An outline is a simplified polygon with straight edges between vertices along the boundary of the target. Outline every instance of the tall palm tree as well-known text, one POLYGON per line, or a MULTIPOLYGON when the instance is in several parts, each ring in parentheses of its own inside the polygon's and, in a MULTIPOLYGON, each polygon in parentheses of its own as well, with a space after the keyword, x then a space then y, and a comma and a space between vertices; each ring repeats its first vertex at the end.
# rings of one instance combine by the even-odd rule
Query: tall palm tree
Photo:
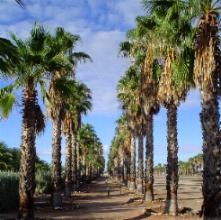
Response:
POLYGON ((122 183, 126 183, 127 178, 127 174, 124 169, 126 164, 125 163, 125 157, 130 151, 130 134, 127 123, 127 118, 124 114, 116 121, 117 125, 117 126, 115 130, 115 135, 112 141, 111 148, 109 155, 109 157, 108 167, 110 173, 114 166, 114 174, 117 178, 118 181, 122 184, 122 183))
POLYGON ((50 48, 54 48, 62 51, 61 56, 64 57, 68 65, 64 68, 57 71, 51 72, 51 80, 48 94, 49 98, 49 102, 48 109, 53 122, 53 126, 52 155, 52 180, 53 186, 52 203, 54 208, 59 208, 62 206, 61 195, 61 132, 62 120, 64 116, 63 111, 64 108, 63 95, 66 89, 64 82, 65 82, 65 77, 71 77, 78 61, 90 59, 88 55, 81 52, 74 52, 76 44, 80 39, 80 37, 67 32, 62 28, 60 27, 56 29, 55 36, 49 36, 48 40, 48 44, 50 48))
POLYGON ((65 115, 63 123, 63 132, 65 136, 66 147, 65 160, 65 197, 68 198, 71 196, 71 191, 72 175, 71 171, 72 155, 72 139, 71 135, 72 123, 71 124, 72 119, 71 112, 65 112, 65 115))
POLYGON ((85 168, 87 171, 87 177, 89 181, 92 179, 95 168, 101 167, 100 168, 100 170, 103 171, 104 167, 104 162, 102 145, 100 140, 96 134, 93 127, 91 125, 87 124, 84 125, 83 124, 79 132, 78 138, 80 149, 80 155, 84 157, 85 159, 85 163, 86 167, 85 168))
POLYGON ((128 32, 128 37, 130 42, 129 53, 133 56, 134 62, 140 66, 141 72, 139 94, 141 106, 142 114, 144 118, 144 123, 146 138, 146 152, 145 185, 145 201, 152 201, 154 193, 153 192, 153 184, 154 180, 153 171, 153 115, 159 112, 159 106, 157 98, 158 86, 158 68, 159 64, 154 58, 154 51, 153 47, 154 43, 152 37, 153 31, 156 25, 154 20, 149 16, 141 16, 136 18, 137 28, 133 29, 128 32))
POLYGON ((71 97, 68 97, 67 104, 67 108, 65 111, 64 129, 66 137, 66 152, 65 175, 65 193, 67 197, 70 197, 71 191, 71 186, 73 182, 74 188, 75 190, 76 188, 77 172, 77 159, 78 161, 77 152, 77 134, 79 129, 81 125, 78 125, 77 118, 78 114, 86 114, 89 109, 90 111, 91 105, 91 98, 90 91, 85 84, 78 82, 74 82, 72 90, 73 90, 72 95, 71 97))
POLYGON ((80 159, 79 151, 79 147, 78 142, 77 135, 81 127, 82 121, 82 115, 86 115, 89 110, 91 110, 92 105, 91 102, 92 97, 91 96, 91 92, 89 88, 84 84, 82 83, 78 83, 77 86, 77 92, 78 98, 77 102, 75 106, 74 119, 75 129, 74 129, 72 134, 73 144, 73 150, 72 169, 72 178, 74 181, 74 187, 75 189, 79 189, 80 174, 80 163, 79 159, 80 159))
POLYGON ((19 58, 19 62, 14 65, 12 72, 9 76, 14 79, 14 83, 7 87, 1 90, 5 92, 8 88, 12 93, 14 89, 23 88, 23 96, 22 100, 23 110, 22 135, 21 152, 20 170, 19 193, 20 198, 19 207, 19 212, 18 219, 34 219, 33 202, 33 196, 35 188, 35 163, 36 155, 35 144, 36 134, 44 130, 44 116, 42 113, 37 101, 37 92, 36 88, 39 83, 43 89, 45 82, 44 84, 43 78, 47 72, 52 70, 51 62, 59 66, 62 64, 62 60, 58 59, 54 59, 57 54, 55 50, 52 55, 50 48, 46 47, 47 34, 42 26, 38 25, 35 25, 31 32, 31 36, 26 41, 22 41, 12 34, 12 39, 14 42, 19 58))
POLYGON ((125 115, 123 115, 116 121, 117 125, 117 126, 115 130, 115 136, 114 143, 111 145, 115 145, 116 150, 117 154, 117 163, 118 167, 117 170, 118 174, 117 178, 119 182, 123 184, 126 183, 127 174, 125 172, 125 159, 128 153, 129 151, 130 153, 130 139, 128 127, 127 123, 127 119, 125 115))
POLYGON ((121 43, 121 52, 123 52, 123 55, 130 57, 131 61, 140 67, 140 71, 141 77, 140 76, 139 96, 142 116, 144 117, 143 122, 145 127, 144 131, 146 135, 146 161, 145 184, 145 201, 152 201, 154 193, 153 192, 153 184, 154 180, 153 175, 153 115, 159 112, 159 105, 157 101, 158 82, 158 78, 156 75, 157 71, 158 62, 154 60, 153 47, 154 43, 152 43, 152 31, 155 26, 155 21, 150 17, 146 16, 140 17, 142 16, 136 18, 137 26, 136 28, 129 31, 127 35, 128 41, 121 43))
POLYGON ((98 139, 93 127, 89 124, 85 124, 80 128, 78 136, 79 148, 79 152, 81 160, 83 176, 89 182, 91 181, 92 177, 92 167, 96 165, 97 161, 96 162, 97 147, 100 147, 101 144, 100 143, 99 139, 98 139))
POLYGON ((221 155, 220 146, 220 119, 218 97, 220 90, 220 59, 221 55, 220 50, 220 28, 219 30, 220 22, 220 1, 205 0, 199 1, 195 1, 189 0, 188 11, 194 20, 198 19, 196 27, 197 32, 195 42, 195 62, 194 69, 195 81, 200 88, 201 92, 201 100, 202 110, 200 115, 203 137, 203 162, 204 166, 203 171, 203 187, 202 185, 203 197, 202 214, 205 219, 216 218, 221 218, 220 186, 220 153, 221 155))
POLYGON ((118 98, 122 104, 122 108, 125 112, 127 119, 129 128, 132 132, 131 148, 131 174, 130 185, 132 190, 134 187, 134 183, 135 173, 134 175, 135 167, 135 141, 134 137, 137 136, 139 140, 138 153, 138 166, 137 185, 138 193, 143 193, 143 121, 141 111, 141 105, 139 97, 140 74, 139 69, 136 65, 130 67, 126 73, 120 80, 118 84, 118 98))
POLYGON ((183 101, 192 83, 193 53, 190 43, 192 39, 191 24, 187 16, 180 16, 185 14, 180 14, 181 10, 185 7, 185 3, 181 1, 167 1, 165 5, 163 1, 150 1, 144 1, 145 5, 149 10, 150 14, 152 14, 154 19, 157 24, 154 31, 155 39, 160 40, 156 45, 160 45, 160 55, 158 59, 164 59, 164 66, 160 78, 158 96, 159 100, 167 109, 167 140, 168 144, 167 148, 168 152, 167 163, 167 179, 166 183, 167 195, 165 208, 165 212, 175 215, 178 215, 177 191, 178 187, 178 159, 177 152, 178 154, 177 131, 177 107, 182 99, 183 101))

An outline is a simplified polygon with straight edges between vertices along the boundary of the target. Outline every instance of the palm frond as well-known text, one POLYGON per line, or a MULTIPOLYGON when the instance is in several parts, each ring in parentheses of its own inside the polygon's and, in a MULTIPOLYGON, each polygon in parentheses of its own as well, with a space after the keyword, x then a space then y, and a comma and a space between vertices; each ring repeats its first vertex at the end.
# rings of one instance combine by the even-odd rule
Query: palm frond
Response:
POLYGON ((40 106, 37 104, 35 108, 35 112, 36 124, 36 131, 38 134, 42 132, 44 132, 45 126, 45 117, 41 110, 40 106))
POLYGON ((1 116, 5 118, 9 116, 9 115, 12 110, 14 103, 15 105, 16 100, 14 95, 10 93, 7 93, 1 96, 0 97, 0 104, 1 116))

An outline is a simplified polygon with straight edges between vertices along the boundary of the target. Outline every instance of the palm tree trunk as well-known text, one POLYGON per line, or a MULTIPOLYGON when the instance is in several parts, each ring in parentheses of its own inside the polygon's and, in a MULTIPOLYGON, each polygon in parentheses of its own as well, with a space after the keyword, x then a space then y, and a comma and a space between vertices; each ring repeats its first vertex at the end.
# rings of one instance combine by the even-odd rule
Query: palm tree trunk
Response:
POLYGON ((145 201, 152 202, 154 199, 153 185, 154 181, 153 162, 153 114, 149 115, 149 116, 147 120, 146 135, 146 166, 145 185, 145 201))
POLYGON ((70 198, 71 197, 72 185, 72 154, 72 141, 71 136, 72 138, 70 131, 66 133, 66 149, 65 172, 65 196, 66 198, 70 198))
POLYGON ((128 177, 127 172, 128 174, 128 168, 127 170, 128 166, 127 168, 128 161, 127 154, 124 159, 123 169, 124 177, 124 185, 127 186, 128 186, 128 177))
POLYGON ((221 162, 220 133, 219 122, 220 118, 219 111, 218 96, 216 83, 213 83, 213 85, 204 86, 201 91, 202 101, 202 111, 200 115, 203 135, 203 162, 204 166, 203 171, 203 184, 202 188, 203 194, 204 199, 202 209, 202 214, 204 215, 204 219, 221 219, 221 182, 220 183, 221 176, 221 162))
POLYGON ((53 191, 52 200, 52 204, 54 208, 60 208, 62 207, 61 188, 61 145, 61 113, 59 109, 56 117, 53 121, 53 131, 52 150, 53 150, 52 155, 52 183, 53 191))
POLYGON ((177 132, 177 107, 175 104, 171 104, 168 106, 167 115, 167 133, 168 131, 167 140, 167 144, 168 144, 167 148, 168 152, 167 163, 167 169, 166 186, 167 194, 165 208, 165 212, 173 215, 177 215, 178 213, 177 191, 178 189, 178 157, 177 153, 178 153, 177 132))
POLYGON ((136 154, 135 139, 133 135, 131 137, 131 155, 130 170, 130 191, 134 192, 136 188, 136 154))
POLYGON ((76 191, 77 189, 77 138, 75 134, 72 134, 72 147, 73 145, 72 150, 72 179, 73 187, 73 191, 76 191))
POLYGON ((143 135, 139 135, 138 140, 138 166, 137 183, 137 193, 139 194, 143 194, 143 135))
POLYGON ((21 155, 20 164, 20 168, 19 191, 19 208, 18 219, 34 219, 34 204, 33 197, 35 189, 35 169, 36 151, 35 147, 36 131, 36 123, 35 108, 37 99, 36 96, 37 96, 36 91, 27 87, 24 91, 23 100, 23 111, 22 134, 21 155))
POLYGON ((77 141, 76 150, 76 162, 77 168, 76 166, 77 171, 76 174, 77 172, 76 181, 76 187, 78 191, 80 187, 81 172, 80 155, 79 146, 78 142, 77 141))

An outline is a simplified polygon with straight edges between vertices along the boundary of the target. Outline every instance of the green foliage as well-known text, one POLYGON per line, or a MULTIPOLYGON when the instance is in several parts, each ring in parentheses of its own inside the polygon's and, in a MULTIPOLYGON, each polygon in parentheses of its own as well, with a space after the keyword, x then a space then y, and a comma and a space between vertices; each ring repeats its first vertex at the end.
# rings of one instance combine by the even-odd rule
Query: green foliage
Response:
POLYGON ((158 174, 166 173, 166 165, 164 164, 158 163, 160 164, 157 164, 154 168, 154 172, 158 174))
POLYGON ((50 172, 50 167, 48 163, 43 160, 41 160, 38 156, 36 159, 35 167, 37 172, 50 172))
POLYGON ((0 212, 9 211, 7 210, 13 209, 18 207, 19 195, 18 191, 19 183, 19 177, 18 173, 10 172, 2 172, 0 171, 0 212))
POLYGON ((107 169, 110 174, 111 172, 114 167, 114 159, 118 157, 119 155, 118 150, 121 149, 119 148, 124 149, 125 145, 125 143, 130 137, 128 129, 127 120, 127 119, 126 115, 121 115, 121 116, 117 121, 117 126, 115 130, 115 135, 113 139, 112 138, 111 146, 108 157, 108 160, 107 169))
MULTIPOLYGON (((20 157, 20 149, 14 148, 9 148, 5 143, 1 142, 0 143, 0 171, 12 171, 17 172, 19 171, 20 157)), ((48 172, 50 171, 50 167, 49 164, 42 160, 37 156, 36 161, 35 168, 36 166, 36 171, 41 171, 48 172)))
POLYGON ((52 190, 51 185, 51 172, 43 169, 39 170, 37 170, 36 175, 36 187, 35 192, 38 194, 49 194, 51 191, 52 190))
POLYGON ((19 169, 20 157, 20 153, 18 149, 14 148, 9 148, 2 142, 0 142, 0 170, 3 171, 18 171, 19 169))
MULTIPOLYGON (((201 172, 203 167, 203 154, 199 154, 195 156, 190 158, 186 161, 180 161, 178 162, 179 166, 179 175, 191 175, 196 174, 201 172)), ((166 164, 162 164, 160 163, 154 167, 154 171, 158 174, 162 174, 166 172, 166 164)))
POLYGON ((117 86, 118 96, 118 100, 121 101, 122 105, 122 109, 129 109, 133 112, 136 113, 138 110, 139 103, 138 102, 138 97, 140 82, 140 74, 139 69, 135 66, 130 66, 130 67, 127 72, 123 75, 119 81, 117 86))
POLYGON ((86 165, 90 165, 97 168, 99 167, 102 172, 104 169, 105 161, 104 161, 102 145, 100 140, 97 136, 92 126, 88 124, 83 124, 79 132, 78 138, 80 149, 80 154, 81 158, 85 158, 86 165))
MULTIPOLYGON (((18 208, 19 194, 19 173, 15 172, 6 172, 0 171, 0 212, 2 212, 17 208, 18 208)), ((36 191, 34 191, 38 194, 47 193, 47 194, 51 192, 51 175, 50 171, 42 170, 37 170, 36 175, 36 191)))

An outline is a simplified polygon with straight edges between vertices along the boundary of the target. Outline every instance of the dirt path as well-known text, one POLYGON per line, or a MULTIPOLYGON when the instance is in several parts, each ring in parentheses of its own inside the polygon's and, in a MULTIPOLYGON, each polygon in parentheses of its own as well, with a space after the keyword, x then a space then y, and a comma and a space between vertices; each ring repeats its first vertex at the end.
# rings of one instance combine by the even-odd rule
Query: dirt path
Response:
MULTIPOLYGON (((192 219, 201 219, 196 216, 187 216, 171 217, 163 215, 157 215, 153 213, 147 212, 144 215, 144 210, 147 208, 154 210, 159 213, 162 209, 164 203, 163 200, 165 197, 165 181, 164 177, 155 177, 155 196, 156 202, 149 204, 144 203, 141 199, 134 194, 129 193, 126 187, 120 187, 119 184, 111 182, 109 188, 105 182, 105 178, 101 178, 84 187, 81 192, 73 195, 72 201, 64 200, 64 206, 62 210, 53 210, 50 206, 49 197, 44 197, 44 199, 38 198, 36 202, 36 210, 35 214, 38 219, 72 219, 77 220, 86 219, 84 220, 103 219, 107 220, 111 219, 138 220, 144 219, 153 220, 192 219), (108 188, 110 189, 110 195, 108 198, 108 188)), ((200 208, 202 200, 201 193, 201 177, 180 177, 179 194, 179 207, 191 207, 196 213, 200 208)), ((5 215, 0 215, 0 219, 11 219, 16 215, 12 213, 5 215)))
MULTIPOLYGON (((160 212, 164 204, 163 200, 165 197, 165 182, 164 177, 156 177, 155 185, 156 193, 155 198, 157 202, 150 204, 146 204, 134 194, 129 193, 126 187, 120 187, 120 185, 112 182, 107 185, 105 182, 105 178, 101 178, 96 181, 94 181, 89 185, 85 187, 81 193, 75 195, 71 204, 67 202, 65 203, 64 210, 51 211, 51 209, 45 210, 38 210, 36 214, 42 219, 91 219, 117 219, 128 220, 143 219, 158 220, 181 219, 199 219, 198 217, 188 216, 181 216, 178 218, 163 216, 149 215, 150 213, 143 214, 146 208, 151 208, 160 212), (108 187, 110 190, 110 197, 108 197, 108 187)), ((195 212, 199 210, 202 202, 201 191, 201 177, 180 177, 179 194, 179 207, 191 207, 195 212)))
POLYGON ((136 205, 131 206, 125 203, 134 195, 130 195, 126 188, 121 188, 119 184, 114 183, 108 184, 109 186, 105 183, 105 178, 100 178, 82 189, 83 192, 75 194, 71 203, 65 200, 64 210, 57 210, 53 211, 49 208, 47 209, 43 208, 36 211, 36 216, 42 219, 89 219, 125 219, 138 216, 143 212, 144 204, 136 205), (110 195, 108 198, 108 187, 110 190, 110 195))

